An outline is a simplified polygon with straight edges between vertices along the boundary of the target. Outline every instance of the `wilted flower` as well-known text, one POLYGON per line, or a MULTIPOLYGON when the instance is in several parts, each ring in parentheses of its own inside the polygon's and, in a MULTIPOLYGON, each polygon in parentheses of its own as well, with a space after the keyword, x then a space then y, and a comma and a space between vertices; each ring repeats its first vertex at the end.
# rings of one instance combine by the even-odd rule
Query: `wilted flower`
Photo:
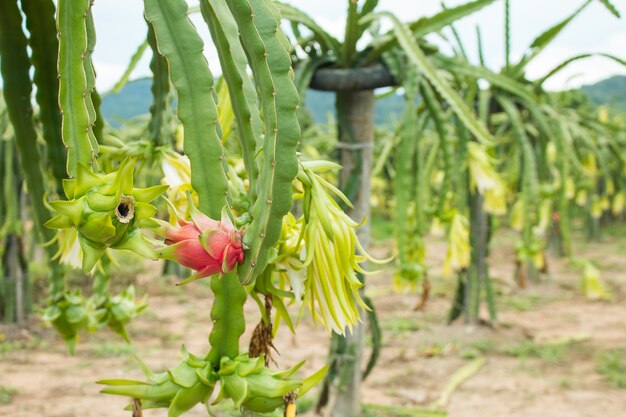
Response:
POLYGON ((566 198, 570 200, 576 197, 576 186, 574 181, 571 177, 567 177, 565 180, 565 194, 566 198))
POLYGON ((533 227, 533 231, 534 235, 541 238, 545 238, 552 224, 552 201, 549 199, 544 199, 541 203, 539 210, 539 220, 536 226, 533 227))
POLYGON ((613 215, 617 216, 623 212, 624 210, 625 201, 625 197, 624 193, 620 190, 613 198, 611 210, 613 215))
MULTIPOLYGON (((166 149, 162 151, 161 163, 161 167, 164 177, 162 182, 170 186, 166 197, 173 203, 179 213, 189 213, 187 193, 190 193, 193 198, 194 203, 198 203, 197 193, 193 189, 191 183, 191 168, 189 158, 185 155, 180 154, 171 150, 166 149)), ((245 171, 242 160, 232 159, 229 158, 227 166, 228 190, 232 199, 231 206, 231 211, 236 216, 248 212, 249 205, 247 180, 242 179, 240 173, 245 171)), ((176 219, 172 212, 169 223, 176 224, 176 219)))
MULTIPOLYGON (((163 176, 162 183, 168 185, 167 197, 173 204, 179 212, 184 213, 188 212, 186 193, 190 192, 196 202, 197 200, 196 195, 191 186, 191 171, 189 158, 185 155, 180 154, 168 149, 164 149, 160 160, 163 176)), ((169 222, 175 224, 176 220, 173 212, 169 222)))
POLYGON ((447 253, 443 268, 444 274, 450 275, 454 272, 459 272, 470 265, 471 256, 471 252, 469 236, 469 223, 466 217, 456 212, 452 220, 449 233, 449 244, 447 253))
POLYGON ((602 215, 604 211, 604 210, 608 205, 608 200, 606 200, 597 195, 593 195, 592 197, 591 210, 591 216, 595 219, 599 219, 602 215))
POLYGON ((582 207, 586 206, 587 202, 587 190, 583 189, 581 189, 577 192, 576 197, 576 204, 582 207))
MULTIPOLYGON (((189 207, 192 221, 186 221, 178 216, 178 226, 173 226, 168 223, 163 222, 161 232, 165 238, 166 246, 157 252, 161 258, 171 260, 198 272, 180 284, 182 285, 197 279, 206 277, 216 274, 231 272, 236 266, 244 261, 244 247, 242 241, 243 231, 236 229, 225 211, 222 212, 222 217, 220 221, 212 219, 198 210, 189 195, 189 207)), ((172 206, 172 210, 176 209, 172 206)))
POLYGON ((485 195, 485 200, 484 207, 486 211, 494 215, 502 215, 506 213, 506 202, 507 190, 504 182, 494 167, 494 161, 488 154, 484 147, 474 142, 468 143, 468 160, 470 175, 471 186, 475 188, 479 193, 485 195))
POLYGON ((599 270, 589 261, 584 261, 584 269, 582 279, 582 289, 585 296, 588 300, 609 300, 612 298, 612 294, 606 289, 601 279, 599 270))
POLYGON ((510 220, 510 224, 511 228, 517 231, 522 231, 525 218, 524 207, 524 202, 521 194, 520 197, 513 205, 511 211, 510 220))
POLYGON ((58 259, 62 263, 70 266, 76 269, 81 269, 82 267, 83 253, 78 239, 78 235, 76 229, 62 229, 58 231, 55 239, 59 248, 53 259, 58 259))

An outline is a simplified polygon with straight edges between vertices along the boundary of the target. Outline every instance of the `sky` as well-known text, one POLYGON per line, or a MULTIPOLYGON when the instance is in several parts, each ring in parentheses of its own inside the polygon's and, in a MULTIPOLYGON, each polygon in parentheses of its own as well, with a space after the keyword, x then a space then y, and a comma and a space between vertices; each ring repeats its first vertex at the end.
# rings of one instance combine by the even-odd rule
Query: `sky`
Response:
MULTIPOLYGON (((626 59, 626 0, 611 0, 625 17, 618 19, 611 14, 596 0, 564 30, 557 39, 536 58, 528 68, 527 74, 531 79, 540 77, 567 58, 581 53, 606 52, 626 59)), ((100 91, 106 91, 111 88, 123 73, 132 54, 145 38, 146 28, 142 13, 142 2, 138 0, 97 0, 93 8, 97 32, 97 43, 94 54, 94 62, 98 74, 97 85, 100 91)), ((585 0, 511 0, 512 21, 511 26, 512 37, 511 48, 513 61, 520 58, 537 35, 566 17, 585 0)), ((477 62, 476 25, 481 29, 485 59, 488 67, 497 71, 504 64, 504 1, 500 0, 478 12, 463 19, 455 25, 471 59, 477 62)), ((601 57, 575 62, 545 84, 550 89, 572 88, 592 83, 616 74, 626 74, 626 67, 601 57)), ((342 38, 344 29, 346 1, 330 0, 284 0, 309 14, 325 29, 338 38, 342 38)), ((441 8, 441 0, 380 0, 378 10, 392 12, 406 22, 437 13, 441 8)), ((220 74, 219 62, 212 47, 208 29, 198 14, 191 18, 205 42, 205 55, 214 74, 220 74)), ((132 74, 131 79, 150 75, 148 52, 132 74)), ((468 2, 470 0, 446 0, 446 6, 450 7, 468 2)), ((436 43, 442 43, 438 36, 432 35, 428 39, 436 43)))

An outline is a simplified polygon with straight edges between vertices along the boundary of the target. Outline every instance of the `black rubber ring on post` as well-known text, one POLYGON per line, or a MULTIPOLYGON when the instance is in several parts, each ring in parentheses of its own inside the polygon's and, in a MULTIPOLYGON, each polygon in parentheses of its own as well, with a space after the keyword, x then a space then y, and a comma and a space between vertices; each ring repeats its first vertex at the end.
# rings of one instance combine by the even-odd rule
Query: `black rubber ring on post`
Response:
POLYGON ((378 88, 396 86, 398 83, 385 65, 379 63, 368 67, 352 68, 321 68, 317 70, 313 76, 310 84, 310 88, 323 91, 351 91, 372 90, 378 88))

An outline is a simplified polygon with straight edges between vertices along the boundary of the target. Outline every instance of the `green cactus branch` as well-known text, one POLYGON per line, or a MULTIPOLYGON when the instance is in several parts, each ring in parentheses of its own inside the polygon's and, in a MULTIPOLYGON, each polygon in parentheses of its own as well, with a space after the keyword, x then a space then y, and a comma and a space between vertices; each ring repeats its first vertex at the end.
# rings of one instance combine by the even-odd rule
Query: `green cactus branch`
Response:
POLYGON ((204 44, 187 16, 187 3, 183 0, 145 0, 145 17, 154 28, 159 52, 168 60, 170 71, 170 78, 178 94, 178 115, 184 127, 184 149, 190 160, 192 176, 191 180, 192 186, 198 194, 200 209, 212 218, 220 218, 221 209, 227 204, 227 180, 224 168, 225 163, 222 146, 217 131, 217 108, 212 95, 213 85, 213 78, 203 53, 204 44))
POLYGON ((170 120, 170 114, 173 119, 172 106, 172 97, 167 60, 159 53, 155 34, 152 25, 148 25, 148 32, 146 44, 149 45, 152 52, 152 58, 150 62, 150 68, 152 72, 152 81, 151 85, 152 99, 152 103, 150 107, 150 114, 151 116, 148 128, 150 138, 154 144, 162 145, 168 143, 173 133, 173 127, 169 132, 167 126, 171 125, 170 120))
POLYGON ((395 229, 397 238, 398 260, 400 266, 404 266, 408 265, 408 256, 407 252, 409 236, 408 230, 409 218, 408 206, 413 192, 415 188, 413 183, 415 180, 413 173, 414 156, 418 145, 418 141, 415 134, 418 127, 418 118, 415 103, 415 99, 416 93, 415 88, 416 78, 413 74, 404 81, 407 86, 406 103, 403 118, 403 127, 400 133, 400 140, 397 151, 396 174, 394 181, 394 190, 396 198, 395 213, 395 229))
POLYGON ((299 99, 294 83, 290 56, 284 45, 278 12, 273 3, 267 0, 256 0, 242 1, 228 0, 227 3, 239 28, 241 40, 254 76, 259 95, 265 127, 265 137, 262 148, 262 161, 258 189, 258 197, 252 209, 253 220, 247 229, 243 240, 249 248, 244 262, 239 268, 239 275, 242 283, 249 284, 264 270, 267 263, 270 250, 278 240, 281 232, 283 216, 290 210, 292 201, 292 182, 298 171, 296 148, 301 134, 296 115, 299 99))
POLYGON ((90 94, 85 65, 86 60, 90 56, 88 52, 89 42, 87 30, 87 16, 90 16, 90 0, 80 0, 74 3, 67 0, 58 0, 57 27, 59 39, 58 71, 59 77, 59 103, 62 113, 62 128, 63 140, 67 149, 67 172, 72 177, 76 175, 78 163, 82 163, 88 166, 92 164, 97 152, 94 142, 91 122, 85 99, 90 94))
POLYGON ((14 129, 16 143, 22 168, 29 191, 33 213, 35 227, 42 241, 47 241, 54 237, 52 233, 43 227, 43 223, 48 219, 50 214, 43 203, 42 197, 45 193, 44 179, 40 166, 41 160, 33 118, 33 110, 31 102, 32 86, 29 74, 31 64, 27 52, 27 40, 22 28, 22 17, 16 1, 5 1, 0 3, 0 72, 2 76, 5 100, 10 121, 14 129))
MULTIPOLYGON (((424 17, 408 24, 408 30, 412 33, 412 37, 416 39, 420 39, 431 33, 439 31, 454 22, 466 16, 474 13, 495 2, 497 0, 476 0, 452 8, 446 9, 430 17, 424 17)), ((372 49, 366 52, 364 59, 364 64, 375 62, 387 51, 399 45, 399 39, 391 32, 375 40, 372 49)))
POLYGON ((226 81, 238 130, 238 136, 241 144, 243 160, 248 174, 250 203, 253 203, 257 193, 257 178, 259 174, 258 162, 254 158, 261 145, 261 137, 263 127, 258 106, 255 87, 246 71, 247 65, 247 59, 239 39, 239 31, 236 23, 225 2, 213 0, 201 0, 201 11, 208 24, 213 41, 217 49, 224 77, 226 81))
POLYGON ((48 157, 52 172, 60 187, 60 181, 66 177, 66 154, 62 140, 62 125, 58 102, 59 88, 59 82, 57 78, 57 68, 58 40, 56 35, 55 16, 55 6, 53 0, 22 0, 21 5, 26 18, 26 25, 30 34, 29 45, 32 51, 31 57, 34 70, 33 82, 37 87, 36 99, 39 106, 39 110, 48 157))
POLYGON ((399 44, 405 52, 410 62, 415 65, 418 69, 448 103, 457 116, 476 137, 481 142, 487 144, 493 144, 494 140, 484 124, 475 117, 462 99, 446 80, 438 72, 436 68, 429 60, 421 49, 409 30, 395 15, 385 12, 368 16, 365 20, 372 20, 383 17, 386 17, 392 21, 395 33, 399 44))
POLYGON ((245 287, 240 283, 239 278, 236 273, 229 273, 220 277, 216 276, 211 278, 211 288, 215 296, 211 312, 211 318, 213 322, 213 327, 209 336, 209 340, 211 347, 207 359, 212 365, 214 369, 219 369, 220 361, 223 357, 234 358, 239 354, 239 339, 245 330, 245 322, 243 306, 247 298, 245 287))
POLYGON ((300 24, 312 31, 315 38, 324 52, 332 51, 336 58, 341 56, 341 50, 342 46, 340 42, 317 24, 310 16, 298 9, 288 4, 276 1, 275 4, 283 18, 293 23, 300 24))
POLYGON ((339 58, 340 64, 345 67, 349 67, 353 65, 356 52, 356 46, 362 31, 360 31, 359 19, 360 15, 358 8, 358 2, 351 0, 347 0, 348 6, 344 38, 341 56, 339 58))

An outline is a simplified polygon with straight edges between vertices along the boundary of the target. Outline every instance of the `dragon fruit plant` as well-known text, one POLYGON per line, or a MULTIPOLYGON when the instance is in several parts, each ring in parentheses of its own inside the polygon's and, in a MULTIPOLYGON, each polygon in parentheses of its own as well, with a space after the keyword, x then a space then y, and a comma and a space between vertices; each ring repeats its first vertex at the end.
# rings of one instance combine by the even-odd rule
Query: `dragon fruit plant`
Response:
MULTIPOLYGON (((207 406, 229 400, 235 408, 272 415, 287 404, 292 411, 296 397, 311 389, 326 373, 325 367, 303 379, 297 374, 302 362, 284 371, 270 369, 273 336, 281 323, 296 331, 287 307, 297 302, 330 331, 342 334, 360 320, 358 307, 367 308, 358 292, 360 264, 370 257, 360 247, 355 231, 359 224, 343 213, 334 198, 348 200, 324 178, 338 166, 324 162, 299 162, 296 151, 301 135, 297 115, 299 97, 293 79, 289 44, 280 27, 280 16, 272 0, 201 0, 200 7, 219 56, 223 77, 216 95, 213 78, 203 54, 203 42, 190 21, 186 0, 144 0, 144 9, 152 58, 154 100, 147 134, 131 142, 112 135, 103 127, 91 55, 96 46, 91 0, 61 1, 36 11, 25 4, 26 25, 34 39, 39 37, 50 44, 45 48, 33 41, 33 63, 41 113, 55 120, 44 137, 60 151, 49 157, 56 167, 60 186, 48 201, 32 199, 52 265, 61 273, 53 276, 49 306, 43 314, 73 350, 80 332, 107 326, 128 341, 126 325, 146 307, 144 300, 136 300, 134 287, 114 296, 108 293, 110 263, 115 261, 114 252, 123 249, 149 259, 166 259, 196 271, 180 285, 207 278, 212 292, 210 351, 198 356, 181 349, 182 361, 163 374, 154 374, 142 365, 147 380, 103 379, 104 393, 131 397, 133 408, 166 407, 170 417, 180 416, 200 402, 207 406), (93 277, 93 295, 88 298, 67 288, 62 274, 64 263, 75 265, 93 277), (134 186, 141 167, 160 159, 165 174, 179 174, 177 179, 144 188, 134 186), (247 353, 240 351, 240 340, 245 328, 244 303, 250 297, 258 303, 263 317, 254 330, 247 353), (176 93, 179 128, 173 128, 171 98, 176 93), (171 220, 154 205, 165 193, 171 220), (299 219, 290 213, 294 198, 303 204, 299 219), (173 138, 180 139, 184 156, 167 145, 173 138)), ((2 3, 2 57, 27 48, 17 4, 2 3)), ((3 69, 10 113, 21 117, 11 110, 24 103, 16 98, 30 95, 31 82, 19 84, 28 76, 28 55, 14 54, 10 59, 22 64, 3 69)), ((33 195, 44 196, 42 171, 30 171, 28 186, 33 195)))

